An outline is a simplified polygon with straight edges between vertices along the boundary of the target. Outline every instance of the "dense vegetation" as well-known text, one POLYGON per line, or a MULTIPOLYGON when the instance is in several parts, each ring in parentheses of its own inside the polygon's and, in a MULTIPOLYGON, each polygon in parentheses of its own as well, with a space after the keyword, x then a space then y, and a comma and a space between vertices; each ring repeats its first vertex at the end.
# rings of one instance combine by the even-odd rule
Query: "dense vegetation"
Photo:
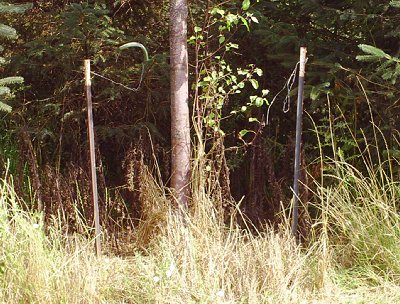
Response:
MULTIPOLYGON (((332 143, 349 159, 357 155, 352 138, 346 135, 346 124, 336 122, 342 114, 357 137, 363 132, 367 138, 373 138, 369 112, 374 115, 375 122, 385 134, 395 154, 398 148, 393 140, 398 119, 399 44, 398 39, 399 16, 396 1, 330 1, 255 1, 247 11, 242 10, 242 1, 234 1, 218 6, 218 2, 202 1, 192 5, 189 41, 192 72, 191 80, 200 84, 200 89, 193 88, 191 95, 194 104, 201 103, 203 137, 214 136, 215 116, 221 120, 227 167, 224 174, 230 176, 230 193, 236 201, 245 196, 243 207, 253 211, 252 218, 273 220, 281 202, 291 196, 294 120, 294 111, 282 111, 283 102, 288 94, 295 100, 295 89, 285 90, 271 103, 288 79, 298 59, 298 47, 303 44, 307 45, 309 52, 305 107, 309 115, 305 122, 303 166, 311 171, 320 170, 312 163, 320 153, 314 132, 322 136, 324 148, 332 143), (241 93, 232 94, 231 78, 246 74, 243 70, 261 68, 264 72, 255 73, 251 85, 242 83, 234 90, 241 93), (265 100, 254 100, 248 109, 233 116, 229 114, 248 104, 250 96, 261 95, 261 89, 270 91, 265 100), (209 81, 204 81, 213 70, 222 71, 225 67, 242 70, 209 81), (239 132, 246 129, 257 133, 253 136, 239 132), (269 105, 268 125, 264 126, 269 105), (332 139, 329 125, 334 127, 332 139), (256 118, 250 124, 249 117, 256 118), (367 45, 361 50, 358 45, 367 45)), ((4 68, 4 74, 25 77, 24 86, 18 88, 17 97, 10 103, 14 110, 2 119, 2 160, 11 159, 11 171, 16 179, 17 192, 27 198, 27 172, 37 197, 42 199, 48 210, 59 207, 58 202, 76 200, 75 190, 62 185, 77 181, 82 195, 86 197, 88 150, 82 82, 82 60, 90 57, 96 73, 132 88, 138 86, 142 59, 140 52, 122 52, 116 47, 127 41, 139 41, 149 48, 151 56, 140 89, 135 93, 94 74, 95 118, 102 197, 106 201, 105 187, 116 189, 126 184, 128 163, 143 158, 146 165, 153 166, 155 155, 164 184, 169 181, 170 145, 168 39, 168 1, 104 1, 71 3, 41 1, 23 15, 2 13, 2 18, 17 29, 19 39, 3 41, 10 64, 4 68), (54 179, 58 186, 54 189, 54 179)), ((133 204, 137 199, 134 192, 124 190, 119 193, 133 204)), ((305 202, 310 199, 303 190, 305 202)), ((132 212, 140 206, 131 206, 132 212)))
POLYGON ((352 303, 374 302, 395 303, 400 297, 398 286, 400 270, 399 233, 399 156, 400 2, 396 0, 311 1, 307 0, 216 1, 202 0, 190 2, 189 27, 190 105, 192 112, 192 176, 190 209, 184 219, 173 212, 169 194, 171 152, 168 5, 167 0, 146 0, 60 1, 37 1, 31 5, 16 0, 12 6, 0 1, 1 72, 0 87, 0 165, 2 194, 0 202, 0 301, 11 303, 30 302, 139 302, 196 303, 201 302, 298 303, 316 301, 352 303), (308 48, 302 153, 301 222, 302 247, 293 242, 288 231, 292 195, 296 88, 290 80, 302 45, 308 48), (92 255, 92 205, 90 195, 89 155, 83 76, 83 59, 92 60, 96 150, 102 226, 109 256, 97 259, 92 255), (142 74, 142 53, 131 50, 120 51, 118 46, 129 41, 141 42, 149 49, 150 57, 142 74), (76 293, 68 293, 74 284, 81 286, 76 293), (75 282, 78 273, 84 273, 82 280, 75 282))

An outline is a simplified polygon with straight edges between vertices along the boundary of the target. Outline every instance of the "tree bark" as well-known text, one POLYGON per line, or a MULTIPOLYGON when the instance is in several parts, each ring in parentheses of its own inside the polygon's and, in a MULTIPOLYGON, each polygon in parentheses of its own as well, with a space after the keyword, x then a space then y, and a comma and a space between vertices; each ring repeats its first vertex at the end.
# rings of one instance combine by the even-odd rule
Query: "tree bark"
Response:
POLYGON ((187 0, 170 0, 170 44, 171 86, 171 142, 172 146, 171 175, 171 186, 176 192, 176 198, 179 205, 183 207, 187 207, 189 194, 190 170, 190 130, 189 117, 188 94, 189 90, 188 85, 188 63, 187 40, 187 27, 188 7, 187 0))

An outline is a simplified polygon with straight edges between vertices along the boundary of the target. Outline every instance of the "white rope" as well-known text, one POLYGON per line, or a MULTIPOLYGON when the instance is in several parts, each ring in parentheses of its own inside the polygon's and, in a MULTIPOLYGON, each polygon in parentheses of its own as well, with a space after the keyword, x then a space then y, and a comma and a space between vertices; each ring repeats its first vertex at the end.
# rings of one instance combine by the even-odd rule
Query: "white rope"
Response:
POLYGON ((295 67, 286 84, 287 90, 287 94, 284 101, 283 107, 283 111, 284 113, 288 113, 290 109, 291 100, 290 95, 290 91, 291 91, 293 86, 296 79, 297 74, 298 66, 300 63, 301 62, 297 62, 295 67))
POLYGON ((91 70, 91 74, 92 74, 110 82, 114 84, 122 87, 128 90, 136 92, 140 90, 141 84, 142 83, 145 69, 143 63, 142 66, 141 74, 138 86, 136 88, 132 88, 125 85, 119 82, 113 80, 107 77, 92 71, 91 70))
MULTIPOLYGON (((290 91, 291 91, 293 86, 296 79, 298 67, 300 63, 301 62, 297 62, 295 67, 290 76, 281 90, 275 95, 268 108, 266 118, 266 125, 270 124, 269 123, 269 117, 271 108, 278 96, 286 89, 287 89, 287 93, 283 103, 283 109, 282 109, 284 113, 288 113, 290 109, 291 99, 290 95, 290 91)), ((307 60, 308 62, 308 57, 307 60)))

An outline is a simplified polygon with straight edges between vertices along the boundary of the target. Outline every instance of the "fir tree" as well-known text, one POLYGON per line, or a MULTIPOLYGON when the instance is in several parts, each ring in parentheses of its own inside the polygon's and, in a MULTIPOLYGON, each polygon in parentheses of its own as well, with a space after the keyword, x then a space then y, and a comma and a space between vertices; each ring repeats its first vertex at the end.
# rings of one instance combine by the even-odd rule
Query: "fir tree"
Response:
MULTIPOLYGON (((33 4, 20 4, 18 5, 0 2, 0 14, 20 14, 31 8, 33 4)), ((0 97, 11 96, 11 91, 8 86, 11 84, 22 83, 24 78, 16 76, 11 76, 13 77, 0 78, 0 97)), ((16 39, 18 36, 17 32, 14 28, 4 24, 0 24, 0 39, 16 39)), ((4 111, 11 112, 11 106, 10 106, 0 99, 0 111, 4 111)), ((7 62, 6 58, 0 56, 0 66, 4 66, 7 62)), ((0 44, 0 53, 4 52, 4 47, 0 44)))

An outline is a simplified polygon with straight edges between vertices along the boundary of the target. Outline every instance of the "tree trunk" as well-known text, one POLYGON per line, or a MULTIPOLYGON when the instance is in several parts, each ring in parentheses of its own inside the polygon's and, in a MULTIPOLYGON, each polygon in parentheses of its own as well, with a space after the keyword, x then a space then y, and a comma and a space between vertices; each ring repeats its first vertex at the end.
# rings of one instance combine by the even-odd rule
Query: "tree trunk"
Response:
POLYGON ((190 130, 189 117, 188 94, 188 63, 187 40, 187 25, 188 7, 187 0, 170 0, 170 54, 171 76, 171 129, 172 159, 171 186, 176 192, 176 198, 179 205, 186 208, 189 194, 190 170, 190 130))

